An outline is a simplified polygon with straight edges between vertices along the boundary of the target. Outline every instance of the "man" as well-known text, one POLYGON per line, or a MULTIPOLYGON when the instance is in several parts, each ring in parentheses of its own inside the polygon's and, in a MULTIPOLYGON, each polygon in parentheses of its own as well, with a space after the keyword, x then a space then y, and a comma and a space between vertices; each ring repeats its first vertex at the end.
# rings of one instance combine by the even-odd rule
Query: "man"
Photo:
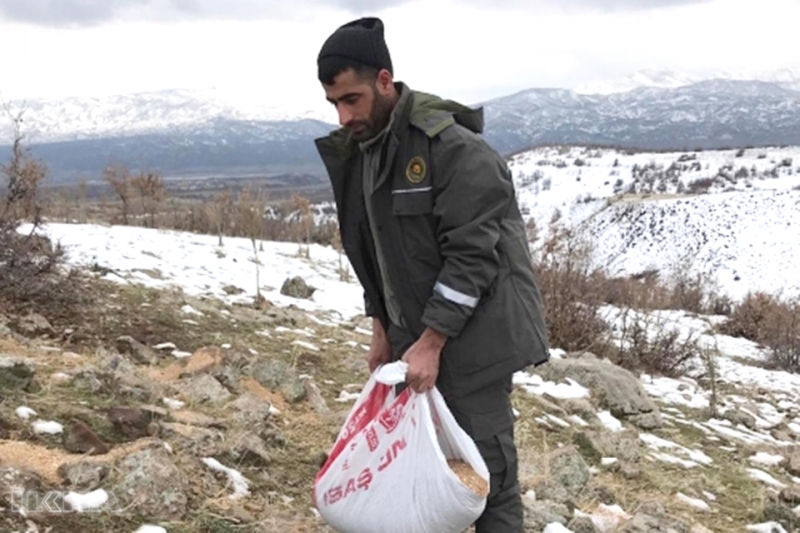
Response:
POLYGON ((364 290, 366 315, 373 317, 373 335, 368 358, 370 370, 401 357, 408 363, 407 384, 419 393, 438 386, 460 426, 474 439, 491 472, 490 489, 486 510, 476 523, 477 533, 521 532, 523 519, 513 427, 514 417, 509 398, 514 371, 548 361, 547 338, 539 291, 532 270, 524 224, 517 205, 511 176, 503 159, 478 136, 483 126, 482 112, 408 88, 404 83, 394 83, 392 63, 379 18, 363 18, 341 26, 326 40, 318 55, 318 73, 328 101, 336 107, 342 128, 315 142, 332 181, 343 246, 364 290))

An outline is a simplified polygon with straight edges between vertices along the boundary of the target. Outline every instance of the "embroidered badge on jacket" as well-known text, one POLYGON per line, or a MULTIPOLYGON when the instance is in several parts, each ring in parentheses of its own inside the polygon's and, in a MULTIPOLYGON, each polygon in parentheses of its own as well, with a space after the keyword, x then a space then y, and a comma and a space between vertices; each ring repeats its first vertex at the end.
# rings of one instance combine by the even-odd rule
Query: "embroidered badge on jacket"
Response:
POLYGON ((407 179, 410 183, 415 185, 420 183, 424 180, 426 173, 426 164, 422 157, 417 156, 412 158, 408 164, 406 171, 406 175, 407 179))

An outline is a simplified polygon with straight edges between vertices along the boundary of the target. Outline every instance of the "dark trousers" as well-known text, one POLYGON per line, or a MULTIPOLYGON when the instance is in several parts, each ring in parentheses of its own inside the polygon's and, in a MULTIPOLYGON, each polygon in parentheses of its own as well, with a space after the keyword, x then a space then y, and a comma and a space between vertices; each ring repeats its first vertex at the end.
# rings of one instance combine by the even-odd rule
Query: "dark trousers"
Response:
MULTIPOLYGON (((514 439, 514 417, 509 395, 512 388, 512 376, 508 377, 462 397, 450 397, 444 392, 445 400, 458 423, 475 442, 490 472, 490 490, 485 511, 475 523, 476 533, 523 533, 523 508, 518 477, 518 466, 517 451, 514 439)), ((395 350, 395 355, 399 358, 412 343, 412 339, 403 339, 402 333, 390 330, 389 335, 395 350)))
POLYGON ((511 377, 461 398, 444 398, 458 423, 475 442, 490 472, 490 491, 485 511, 475 523, 477 533, 521 533, 523 529, 523 509, 518 478, 518 463, 516 446, 514 440, 514 418, 509 396, 511 385, 511 377))

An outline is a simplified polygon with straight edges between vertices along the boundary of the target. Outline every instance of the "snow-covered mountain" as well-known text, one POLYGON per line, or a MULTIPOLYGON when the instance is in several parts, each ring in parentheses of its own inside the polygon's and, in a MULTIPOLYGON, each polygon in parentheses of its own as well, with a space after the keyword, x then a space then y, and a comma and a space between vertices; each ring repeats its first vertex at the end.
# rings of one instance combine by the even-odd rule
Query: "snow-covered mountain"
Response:
POLYGON ((546 238, 552 219, 571 228, 593 245, 595 263, 616 275, 637 274, 654 268, 668 275, 682 269, 707 275, 717 283, 720 291, 738 299, 751 290, 782 291, 786 295, 800 295, 800 237, 800 147, 696 152, 632 153, 608 149, 542 147, 516 155, 510 162, 524 216, 534 222, 540 239, 546 238))
MULTIPOLYGON (((322 173, 322 166, 312 140, 336 128, 328 114, 316 109, 292 114, 251 97, 239 97, 212 91, 166 91, 100 98, 73 98, 56 101, 11 102, 12 109, 25 109, 23 129, 28 141, 35 145, 36 155, 46 162, 55 181, 81 177, 96 178, 109 162, 122 162, 136 169, 156 169, 167 175, 215 174, 228 176, 296 172, 322 173)), ((497 150, 509 154, 538 144, 600 144, 652 149, 681 149, 800 144, 800 91, 792 90, 792 72, 775 73, 775 81, 742 81, 718 79, 695 82, 673 73, 644 73, 630 82, 638 88, 607 94, 588 94, 562 89, 532 89, 479 104, 485 106, 486 138, 497 150)), ((0 139, 11 139, 10 122, 0 122, 0 139)))
POLYGON ((531 89, 486 103, 487 139, 500 150, 510 152, 536 144, 597 144, 635 147, 645 149, 721 148, 730 146, 797 144, 800 140, 800 92, 785 88, 775 83, 756 81, 708 80, 675 88, 641 87, 627 92, 604 95, 586 95, 562 89, 531 89))
MULTIPOLYGON (((169 131, 190 134, 205 130, 211 132, 221 123, 237 122, 282 124, 307 120, 324 121, 328 117, 318 109, 291 112, 282 106, 268 105, 265 100, 243 92, 238 94, 216 89, 201 90, 171 90, 99 97, 75 97, 57 100, 36 99, 10 102, 10 108, 15 111, 23 111, 24 131, 30 143, 43 143, 132 136, 163 133, 169 131)), ((0 123, 0 135, 7 139, 11 134, 11 123, 0 123)), ((272 131, 267 134, 267 138, 277 133, 272 131)))
POLYGON ((719 79, 750 81, 759 81, 775 83, 787 89, 800 90, 800 71, 786 68, 755 73, 735 72, 726 72, 722 71, 702 74, 681 72, 677 72, 667 69, 656 70, 648 69, 642 70, 624 78, 618 79, 592 81, 578 86, 573 90, 577 93, 588 95, 606 95, 627 92, 641 87, 662 88, 679 88, 706 80, 719 79))

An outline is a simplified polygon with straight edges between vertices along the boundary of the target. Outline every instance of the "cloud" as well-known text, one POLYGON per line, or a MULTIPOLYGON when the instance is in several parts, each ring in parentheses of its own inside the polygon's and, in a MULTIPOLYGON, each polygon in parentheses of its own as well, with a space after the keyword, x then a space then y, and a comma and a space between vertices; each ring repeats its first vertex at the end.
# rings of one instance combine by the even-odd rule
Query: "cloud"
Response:
POLYGON ((111 19, 120 11, 126 8, 142 6, 148 4, 150 0, 27 0, 23 1, 15 0, 0 0, 0 16, 7 20, 53 26, 89 25, 111 19))
MULTIPOLYGON (((534 12, 537 7, 552 7, 565 9, 580 8, 602 11, 645 10, 668 7, 697 4, 710 2, 712 0, 464 0, 465 3, 475 6, 488 9, 517 8, 526 8, 534 12)), ((317 0, 317 3, 335 6, 353 12, 362 12, 370 9, 375 10, 409 3, 413 0, 390 0, 386 1, 372 0, 317 0)))
MULTIPOLYGON (((302 17, 311 8, 330 8, 349 12, 355 16, 377 13, 386 9, 410 3, 412 0, 179 0, 0 0, 0 19, 44 26, 69 27, 90 26, 121 19, 170 20, 225 19, 229 20, 278 19, 302 17)), ((640 10, 703 3, 711 0, 466 0, 472 6, 494 10, 506 8, 521 8, 535 12, 537 7, 546 7, 569 10, 582 9, 605 11, 640 10)))

